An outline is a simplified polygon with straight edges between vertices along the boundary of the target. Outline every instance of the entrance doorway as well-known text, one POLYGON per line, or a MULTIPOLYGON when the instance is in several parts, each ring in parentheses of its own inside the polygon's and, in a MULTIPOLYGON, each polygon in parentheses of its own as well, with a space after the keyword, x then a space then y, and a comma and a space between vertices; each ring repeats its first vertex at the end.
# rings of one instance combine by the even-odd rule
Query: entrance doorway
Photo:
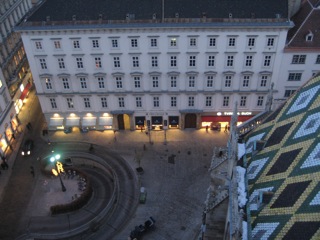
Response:
POLYGON ((130 128, 130 119, 129 115, 125 114, 120 114, 117 116, 118 124, 118 129, 121 130, 129 130, 130 128))
POLYGON ((196 128, 196 118, 197 120, 196 114, 186 114, 185 119, 185 128, 196 128))

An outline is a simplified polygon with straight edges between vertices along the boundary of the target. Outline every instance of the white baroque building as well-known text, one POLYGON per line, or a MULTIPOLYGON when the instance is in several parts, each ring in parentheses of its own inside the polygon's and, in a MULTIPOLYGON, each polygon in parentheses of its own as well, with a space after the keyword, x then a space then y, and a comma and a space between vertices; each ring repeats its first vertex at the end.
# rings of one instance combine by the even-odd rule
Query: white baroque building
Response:
POLYGON ((180 128, 200 128, 208 125, 224 127, 228 124, 235 102, 238 103, 239 121, 244 121, 264 110, 267 95, 272 82, 277 90, 282 57, 288 31, 294 25, 288 19, 288 2, 267 1, 264 7, 249 0, 243 1, 235 0, 232 4, 215 0, 196 2, 190 0, 184 1, 152 1, 148 4, 137 1, 120 0, 96 1, 94 5, 87 1, 46 0, 26 19, 16 28, 22 37, 38 95, 49 129, 60 129, 66 127, 89 127, 97 129, 139 129, 151 124, 153 129, 180 128))

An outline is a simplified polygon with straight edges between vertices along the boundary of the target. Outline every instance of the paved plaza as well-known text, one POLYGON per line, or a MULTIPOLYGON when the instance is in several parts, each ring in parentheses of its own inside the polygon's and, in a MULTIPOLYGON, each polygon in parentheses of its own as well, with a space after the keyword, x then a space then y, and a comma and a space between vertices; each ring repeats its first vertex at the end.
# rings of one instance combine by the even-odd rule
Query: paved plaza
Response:
MULTIPOLYGON (((79 192, 76 179, 63 179, 68 192, 62 192, 59 179, 42 175, 37 158, 49 154, 52 149, 62 147, 67 144, 75 145, 80 144, 87 147, 77 147, 82 151, 88 152, 90 142, 100 151, 99 155, 103 156, 103 150, 110 158, 119 159, 115 162, 123 162, 127 167, 126 174, 119 173, 119 183, 124 182, 128 186, 127 190, 119 189, 119 193, 126 205, 117 205, 117 210, 121 211, 120 215, 125 219, 120 221, 112 216, 103 220, 96 229, 89 234, 81 235, 83 239, 106 239, 103 233, 113 231, 112 239, 119 240, 127 240, 131 230, 137 225, 141 224, 151 216, 157 221, 155 230, 145 235, 143 239, 166 240, 196 239, 199 234, 204 205, 210 180, 208 170, 210 166, 214 146, 225 147, 229 134, 222 132, 199 130, 185 130, 171 129, 166 132, 166 140, 163 131, 152 131, 150 138, 145 132, 135 131, 93 131, 82 133, 76 128, 72 133, 66 134, 61 131, 53 131, 43 137, 41 131, 43 124, 41 120, 33 123, 39 125, 38 130, 31 135, 38 138, 34 155, 27 159, 14 161, 19 149, 18 143, 23 141, 28 133, 23 127, 21 133, 17 138, 17 144, 10 156, 9 162, 10 168, 7 172, 2 171, 0 188, 1 198, 1 205, 0 212, 8 221, 1 224, 1 239, 30 239, 34 220, 40 217, 51 218, 49 208, 53 204, 61 201, 68 202, 79 192), (141 186, 145 187, 147 194, 146 204, 139 204, 139 190, 141 186), (145 171, 142 175, 137 174, 135 170, 138 166, 137 157, 141 158, 140 165, 145 171), (35 169, 35 178, 31 175, 29 169, 31 164, 35 169), (127 197, 125 191, 131 191, 135 198, 127 197), (19 220, 19 224, 15 223, 9 222, 19 220), (17 184, 24 186, 21 190, 17 184), (104 221, 109 223, 104 225, 104 221)), ((220 218, 224 218, 226 212, 219 212, 220 218)), ((41 220, 39 223, 37 230, 41 229, 41 220)))

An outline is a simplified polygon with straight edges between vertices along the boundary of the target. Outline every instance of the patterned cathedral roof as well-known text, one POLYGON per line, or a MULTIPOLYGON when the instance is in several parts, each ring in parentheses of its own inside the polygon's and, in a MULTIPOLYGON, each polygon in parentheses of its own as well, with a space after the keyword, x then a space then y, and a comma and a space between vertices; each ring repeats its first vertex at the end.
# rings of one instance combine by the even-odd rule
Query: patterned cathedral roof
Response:
POLYGON ((248 220, 251 224, 251 233, 252 239, 273 239, 296 240, 320 239, 320 73, 299 89, 275 114, 256 129, 245 138, 246 147, 247 169, 249 203, 247 206, 250 213, 248 220))

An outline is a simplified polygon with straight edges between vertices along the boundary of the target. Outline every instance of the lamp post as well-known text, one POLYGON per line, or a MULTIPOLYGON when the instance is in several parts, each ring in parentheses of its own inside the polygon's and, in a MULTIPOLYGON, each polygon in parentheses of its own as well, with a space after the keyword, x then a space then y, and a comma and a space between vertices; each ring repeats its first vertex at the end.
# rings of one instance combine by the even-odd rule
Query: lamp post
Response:
MULTIPOLYGON (((60 171, 64 171, 62 167, 62 164, 59 162, 55 162, 60 159, 60 155, 58 154, 56 155, 51 157, 50 160, 53 164, 54 162, 55 169, 52 170, 54 170, 58 173, 57 174, 59 177, 63 193, 64 192, 66 191, 66 188, 63 183, 60 173, 60 171)), ((54 171, 52 172, 56 175, 54 171)))

